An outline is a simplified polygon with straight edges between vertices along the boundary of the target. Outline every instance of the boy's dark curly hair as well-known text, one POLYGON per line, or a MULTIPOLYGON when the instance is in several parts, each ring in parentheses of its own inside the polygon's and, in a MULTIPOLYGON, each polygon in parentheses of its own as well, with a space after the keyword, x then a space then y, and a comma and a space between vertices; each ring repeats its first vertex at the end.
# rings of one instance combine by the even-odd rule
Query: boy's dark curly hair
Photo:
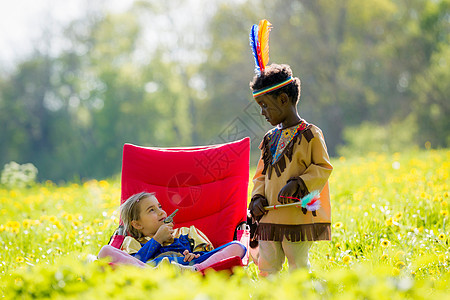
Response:
MULTIPOLYGON (((292 71, 289 65, 285 64, 271 64, 262 72, 260 76, 256 75, 250 83, 250 87, 253 91, 262 89, 266 87, 271 86, 284 81, 289 77, 292 76, 292 71)), ((286 93, 290 99, 293 104, 297 104, 300 98, 301 86, 301 82, 299 78, 293 77, 294 81, 287 85, 281 88, 271 92, 270 92, 265 95, 271 95, 276 97, 282 93, 286 93)))

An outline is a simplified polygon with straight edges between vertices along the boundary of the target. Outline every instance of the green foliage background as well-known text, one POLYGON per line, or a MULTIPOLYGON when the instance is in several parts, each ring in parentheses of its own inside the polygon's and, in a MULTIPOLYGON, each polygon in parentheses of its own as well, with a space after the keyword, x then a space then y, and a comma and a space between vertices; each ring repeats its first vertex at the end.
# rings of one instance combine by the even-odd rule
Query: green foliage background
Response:
MULTIPOLYGON (((172 1, 137 1, 126 11, 119 13, 95 10, 95 0, 83 16, 61 27, 49 22, 33 52, 19 61, 15 68, 0 72, 0 167, 9 162, 32 163, 38 168, 40 180, 76 180, 82 178, 104 178, 120 172, 121 148, 126 142, 147 146, 184 146, 226 142, 246 136, 252 137, 252 161, 258 157, 257 145, 269 126, 258 114, 258 108, 252 100, 248 85, 253 76, 253 61, 248 44, 248 36, 251 25, 266 17, 273 25, 270 40, 270 62, 289 63, 302 82, 302 94, 299 108, 301 116, 322 128, 332 157, 362 150, 356 139, 361 135, 368 145, 391 144, 396 141, 423 148, 428 141, 432 148, 449 147, 450 139, 449 107, 450 81, 449 54, 450 0, 353 0, 335 1, 283 0, 210 1, 198 11, 190 7, 201 2, 176 0, 172 1), (371 128, 385 130, 381 135, 371 128), (406 119, 411 126, 403 125, 406 119)), ((396 151, 396 147, 386 146, 382 151, 396 151)))

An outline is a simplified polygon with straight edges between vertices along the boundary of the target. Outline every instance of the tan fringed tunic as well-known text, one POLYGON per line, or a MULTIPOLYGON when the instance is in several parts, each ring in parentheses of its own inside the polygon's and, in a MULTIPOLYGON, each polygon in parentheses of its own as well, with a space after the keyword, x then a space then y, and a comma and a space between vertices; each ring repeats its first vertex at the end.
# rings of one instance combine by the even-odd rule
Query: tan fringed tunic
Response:
POLYGON ((253 181, 254 185, 252 196, 259 194, 266 197, 270 205, 281 205, 278 201, 278 195, 280 191, 286 184, 288 180, 294 177, 301 177, 309 192, 317 190, 321 191, 320 196, 321 207, 315 212, 315 217, 311 211, 303 213, 301 208, 289 207, 272 210, 262 217, 257 229, 257 240, 274 241, 282 241, 284 237, 291 242, 304 241, 331 240, 331 211, 328 184, 328 180, 333 168, 330 162, 322 132, 319 128, 302 120, 300 124, 282 130, 275 128, 271 130, 265 135, 260 147, 262 152, 253 181))

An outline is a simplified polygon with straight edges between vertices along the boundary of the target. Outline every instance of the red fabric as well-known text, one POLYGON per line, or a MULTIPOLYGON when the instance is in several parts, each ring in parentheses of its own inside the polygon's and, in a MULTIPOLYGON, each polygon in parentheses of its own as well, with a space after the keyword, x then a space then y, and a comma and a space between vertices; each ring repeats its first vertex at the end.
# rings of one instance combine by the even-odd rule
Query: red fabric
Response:
POLYGON ((216 263, 213 265, 207 268, 198 271, 200 272, 204 275, 209 270, 220 271, 229 270, 231 274, 232 273, 232 269, 237 266, 243 266, 242 259, 238 256, 235 256, 228 258, 216 263))
POLYGON ((215 247, 222 245, 233 240, 233 235, 237 225, 246 220, 249 173, 249 161, 250 139, 246 138, 238 141, 224 144, 187 148, 164 148, 142 147, 129 144, 125 144, 123 150, 121 204, 133 194, 144 191, 154 192, 168 215, 178 208, 179 210, 174 218, 175 227, 188 227, 193 225, 205 233, 215 247))

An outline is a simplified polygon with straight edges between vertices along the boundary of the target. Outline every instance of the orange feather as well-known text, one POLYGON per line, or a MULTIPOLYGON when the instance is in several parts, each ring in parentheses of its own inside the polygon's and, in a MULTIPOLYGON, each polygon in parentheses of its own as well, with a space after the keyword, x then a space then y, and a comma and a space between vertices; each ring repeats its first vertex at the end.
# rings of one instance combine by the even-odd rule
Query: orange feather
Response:
POLYGON ((259 22, 258 28, 259 30, 258 35, 258 39, 260 44, 261 54, 262 63, 261 70, 262 72, 265 68, 265 67, 269 61, 269 33, 272 27, 272 24, 268 21, 264 19, 259 22))

